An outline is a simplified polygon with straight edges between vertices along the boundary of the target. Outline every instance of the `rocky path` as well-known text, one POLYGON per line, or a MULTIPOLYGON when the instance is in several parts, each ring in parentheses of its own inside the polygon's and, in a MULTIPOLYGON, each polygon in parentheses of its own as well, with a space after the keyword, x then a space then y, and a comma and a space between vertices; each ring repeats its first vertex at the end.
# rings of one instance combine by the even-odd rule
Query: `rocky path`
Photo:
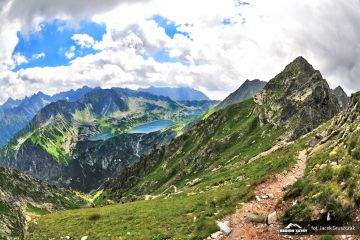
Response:
POLYGON ((279 174, 261 184, 256 188, 254 193, 256 197, 251 201, 246 203, 231 216, 229 217, 228 221, 233 231, 224 239, 231 240, 237 240, 276 239, 286 239, 287 237, 279 235, 277 231, 279 226, 278 219, 282 213, 282 209, 279 209, 278 204, 282 199, 285 193, 284 189, 293 184, 299 178, 303 176, 305 168, 306 156, 307 158, 306 151, 300 151, 297 164, 290 171, 279 174))

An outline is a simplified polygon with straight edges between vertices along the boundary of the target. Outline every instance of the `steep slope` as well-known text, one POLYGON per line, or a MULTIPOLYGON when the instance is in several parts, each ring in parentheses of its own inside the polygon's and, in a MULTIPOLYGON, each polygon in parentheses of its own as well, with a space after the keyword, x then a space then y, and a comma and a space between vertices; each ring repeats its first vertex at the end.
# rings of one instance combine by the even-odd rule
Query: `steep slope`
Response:
MULTIPOLYGON (((153 145, 168 143, 176 134, 171 131, 164 131, 136 134, 126 133, 133 127, 157 120, 171 120, 173 129, 178 128, 197 115, 192 113, 203 106, 190 107, 180 104, 168 98, 124 89, 95 89, 75 102, 61 101, 50 104, 37 113, 31 122, 8 144, 0 150, 0 161, 3 165, 14 168, 31 175, 55 183, 69 186, 86 191, 94 190, 100 186, 104 180, 121 171, 125 166, 138 160, 141 155, 152 151, 153 145)), ((196 114, 202 114, 201 110, 196 114)))
POLYGON ((0 194, 0 239, 23 239, 27 220, 34 216, 59 210, 79 207, 85 205, 85 201, 73 192, 63 189, 59 189, 46 183, 20 173, 16 171, 0 167, 0 177, 1 181, 0 194))
POLYGON ((140 91, 145 92, 160 96, 164 96, 169 97, 172 99, 176 101, 198 101, 211 100, 205 94, 200 91, 196 90, 192 88, 176 88, 156 87, 151 87, 147 88, 141 88, 137 90, 140 91))
POLYGON ((4 105, 0 106, 0 147, 6 144, 14 135, 28 124, 40 109, 51 103, 59 100, 76 101, 91 90, 90 88, 84 87, 77 90, 72 90, 51 96, 49 96, 41 92, 37 93, 30 97, 20 100, 14 100, 10 98, 4 105))
POLYGON ((314 146, 307 163, 305 177, 297 182, 288 193, 286 198, 290 200, 297 199, 298 204, 288 209, 284 216, 284 220, 321 220, 342 221, 351 219, 360 216, 358 211, 359 203, 359 174, 358 170, 360 157, 360 150, 359 146, 360 134, 360 92, 352 96, 348 108, 331 121, 316 131, 317 135, 309 144, 314 146))
POLYGON ((341 108, 346 108, 350 101, 350 99, 346 93, 342 88, 343 87, 339 86, 333 90, 333 92, 336 96, 339 102, 341 108))
POLYGON ((217 106, 218 109, 222 109, 233 104, 238 103, 251 98, 257 94, 264 88, 267 83, 268 82, 261 81, 257 79, 256 80, 249 81, 251 80, 246 80, 236 91, 231 94, 217 106))

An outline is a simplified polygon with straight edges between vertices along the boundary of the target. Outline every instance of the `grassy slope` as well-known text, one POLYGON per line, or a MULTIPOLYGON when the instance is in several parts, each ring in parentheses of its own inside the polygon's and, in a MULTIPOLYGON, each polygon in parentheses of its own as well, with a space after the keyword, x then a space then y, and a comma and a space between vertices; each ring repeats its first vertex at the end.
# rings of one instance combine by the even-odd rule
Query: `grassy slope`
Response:
MULTIPOLYGON (((270 147, 282 132, 273 130, 271 124, 259 127, 257 119, 247 113, 253 108, 253 101, 248 101, 229 108, 220 113, 220 122, 213 139, 207 139, 200 143, 197 135, 192 134, 183 136, 185 140, 185 149, 178 151, 166 166, 173 174, 166 176, 161 169, 160 163, 151 174, 130 190, 129 194, 136 193, 139 188, 153 195, 163 193, 155 199, 124 204, 118 204, 100 208, 69 211, 46 215, 37 220, 37 224, 33 224, 30 229, 29 239, 45 239, 68 235, 77 238, 88 235, 94 239, 102 239, 109 234, 115 238, 120 235, 124 239, 161 239, 167 237, 174 239, 198 239, 203 238, 216 231, 215 220, 234 211, 239 204, 251 197, 253 188, 266 178, 274 174, 290 168, 296 161, 299 152, 306 145, 304 140, 249 163, 245 164, 247 160, 270 147), (237 140, 228 141, 217 150, 224 154, 210 156, 204 164, 205 168, 185 175, 172 172, 178 170, 180 160, 202 149, 202 145, 214 141, 221 142, 231 137, 237 140), (169 185, 177 185, 177 195, 166 190, 169 185), (151 185, 157 180, 161 185, 151 185), (197 183, 193 185, 185 184, 192 181, 197 183), (183 176, 175 179, 172 176, 183 176), (194 179, 201 179, 196 182, 194 179), (215 166, 219 170, 214 170, 215 166), (266 134, 270 132, 274 134, 266 134)), ((191 162, 182 170, 192 169, 191 162)))

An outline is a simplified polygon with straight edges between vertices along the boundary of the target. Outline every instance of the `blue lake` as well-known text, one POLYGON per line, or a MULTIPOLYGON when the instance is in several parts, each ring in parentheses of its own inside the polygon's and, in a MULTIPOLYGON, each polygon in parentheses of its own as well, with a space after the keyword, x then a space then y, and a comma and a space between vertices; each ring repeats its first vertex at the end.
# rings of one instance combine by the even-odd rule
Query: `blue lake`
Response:
POLYGON ((89 141, 100 141, 100 140, 104 141, 111 138, 115 136, 113 133, 109 132, 108 133, 104 133, 88 138, 89 141))
POLYGON ((171 126, 172 122, 171 120, 159 120, 155 121, 141 125, 137 127, 133 128, 129 130, 129 133, 145 133, 145 134, 158 131, 169 127, 171 126))

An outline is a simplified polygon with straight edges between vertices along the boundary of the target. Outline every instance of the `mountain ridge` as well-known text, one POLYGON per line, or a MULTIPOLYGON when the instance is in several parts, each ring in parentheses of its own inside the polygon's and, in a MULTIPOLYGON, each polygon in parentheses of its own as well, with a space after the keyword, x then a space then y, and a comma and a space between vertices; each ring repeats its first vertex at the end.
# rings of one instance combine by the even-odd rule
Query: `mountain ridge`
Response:
POLYGON ((268 82, 261 81, 257 79, 251 81, 250 80, 246 80, 236 91, 232 93, 220 103, 217 107, 217 109, 222 109, 233 104, 238 103, 251 98, 253 97, 263 89, 267 83, 268 82))
POLYGON ((200 101, 207 100, 209 102, 210 98, 200 91, 192 88, 186 87, 178 87, 174 88, 164 87, 156 87, 152 86, 148 88, 139 88, 138 91, 147 92, 156 95, 160 95, 169 97, 176 101, 195 101, 193 100, 200 101))

